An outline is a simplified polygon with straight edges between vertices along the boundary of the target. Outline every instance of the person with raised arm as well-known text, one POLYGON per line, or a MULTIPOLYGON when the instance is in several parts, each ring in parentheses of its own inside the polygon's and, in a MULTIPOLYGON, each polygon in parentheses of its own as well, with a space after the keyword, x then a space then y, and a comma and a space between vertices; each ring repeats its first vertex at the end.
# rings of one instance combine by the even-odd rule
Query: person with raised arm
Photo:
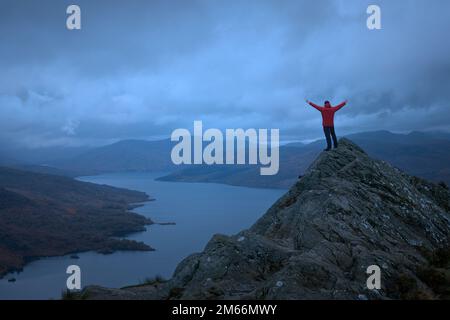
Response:
POLYGON ((331 150, 331 137, 333 141, 334 148, 338 147, 337 137, 336 136, 334 126, 334 114, 341 108, 347 104, 347 99, 343 102, 336 106, 332 106, 329 101, 325 101, 324 106, 320 106, 310 101, 306 100, 307 103, 316 109, 321 112, 323 129, 326 138, 327 144, 327 148, 323 151, 327 151, 331 150))

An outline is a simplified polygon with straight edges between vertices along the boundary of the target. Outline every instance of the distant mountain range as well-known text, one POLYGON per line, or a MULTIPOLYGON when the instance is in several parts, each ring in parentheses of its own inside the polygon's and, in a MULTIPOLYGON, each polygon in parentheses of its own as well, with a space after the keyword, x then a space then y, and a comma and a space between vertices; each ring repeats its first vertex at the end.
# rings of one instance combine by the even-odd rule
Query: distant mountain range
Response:
POLYGON ((117 250, 152 250, 146 244, 134 241, 117 238, 128 233, 144 230, 144 225, 152 223, 149 219, 129 211, 131 204, 150 200, 145 193, 78 181, 67 177, 29 172, 10 168, 0 167, 0 277, 8 271, 20 269, 28 260, 43 256, 56 256, 80 251, 95 250, 100 252, 107 253, 117 250))
POLYGON ((108 172, 129 171, 174 171, 176 167, 172 164, 170 156, 172 146, 170 140, 165 140, 154 141, 134 140, 125 140, 109 145, 92 149, 71 158, 53 162, 50 165, 56 168, 77 174, 90 175, 108 172))
MULTIPOLYGON (((280 172, 274 176, 260 176, 259 166, 237 165, 202 165, 176 166, 171 163, 170 154, 174 143, 167 139, 158 141, 126 140, 100 147, 87 149, 77 148, 68 148, 66 155, 63 148, 55 148, 44 150, 36 151, 35 161, 31 161, 33 157, 28 158, 28 162, 15 162, 18 168, 36 172, 70 176, 93 175, 109 172, 132 171, 170 172, 172 173, 159 179, 166 181, 205 182, 222 183, 243 186, 273 188, 289 188, 306 169, 322 150, 325 144, 324 140, 319 140, 308 144, 302 143, 291 143, 280 147, 280 172), (45 163, 36 161, 40 159, 46 159, 45 163), (51 161, 52 155, 56 159, 51 161)), ((387 131, 376 131, 351 134, 346 137, 363 147, 372 157, 386 161, 410 174, 422 177, 436 182, 443 181, 450 184, 450 133, 442 132, 414 132, 407 134, 398 134, 387 131)), ((25 153, 15 152, 16 156, 25 153)), ((14 161, 10 159, 9 165, 14 161)))
POLYGON ((47 165, 51 162, 60 161, 67 159, 73 158, 92 149, 92 147, 85 146, 81 147, 64 146, 52 147, 38 147, 34 148, 14 147, 10 145, 0 145, 0 165, 47 165))
MULTIPOLYGON (((366 150, 369 155, 377 159, 386 161, 410 174, 425 178, 436 182, 443 181, 450 184, 450 134, 435 132, 431 133, 413 132, 409 134, 396 134, 386 131, 378 131, 353 134, 345 136, 366 150)), ((325 140, 319 140, 308 144, 293 143, 280 147, 280 172, 274 176, 260 176, 258 166, 192 166, 160 178, 164 181, 205 182, 211 182, 253 187, 288 188, 294 184, 299 175, 303 174, 308 167, 323 149, 325 145, 325 140)))

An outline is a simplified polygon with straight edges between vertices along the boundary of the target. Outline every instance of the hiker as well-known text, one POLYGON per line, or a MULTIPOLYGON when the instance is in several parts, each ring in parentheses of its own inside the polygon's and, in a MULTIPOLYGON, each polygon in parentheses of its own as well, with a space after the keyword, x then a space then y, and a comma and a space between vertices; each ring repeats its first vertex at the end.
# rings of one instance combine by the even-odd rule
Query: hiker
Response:
POLYGON ((338 147, 338 144, 335 132, 334 125, 334 116, 335 112, 342 108, 345 104, 346 106, 347 100, 338 105, 334 107, 331 105, 329 101, 325 101, 324 106, 319 106, 307 100, 306 102, 313 107, 321 112, 323 123, 322 121, 323 128, 327 143, 327 148, 323 150, 328 152, 331 148, 331 136, 333 140, 334 149, 338 147))

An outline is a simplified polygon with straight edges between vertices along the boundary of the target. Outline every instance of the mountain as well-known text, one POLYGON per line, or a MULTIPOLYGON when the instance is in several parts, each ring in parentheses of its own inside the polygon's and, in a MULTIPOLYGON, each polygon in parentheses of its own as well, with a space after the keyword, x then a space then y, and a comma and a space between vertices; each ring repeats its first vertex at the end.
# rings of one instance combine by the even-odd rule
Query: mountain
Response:
POLYGON ((85 171, 73 171, 65 169, 62 169, 46 165, 20 164, 10 162, 7 166, 6 164, 3 166, 7 167, 30 172, 46 174, 63 176, 75 178, 75 177, 82 176, 85 171))
POLYGON ((397 299, 450 298, 450 252, 448 245, 450 233, 450 193, 446 188, 409 175, 383 161, 373 159, 355 144, 346 139, 341 139, 339 148, 329 152, 322 152, 292 188, 271 207, 251 228, 232 236, 214 235, 202 252, 193 254, 179 264, 170 280, 166 281, 157 280, 150 284, 120 289, 111 289, 94 286, 86 287, 82 293, 83 298, 94 299, 397 299), (381 274, 381 290, 371 290, 367 288, 367 268, 373 265, 379 266, 381 274))
MULTIPOLYGON (((386 161, 410 174, 437 182, 443 181, 450 185, 450 134, 435 132, 428 133, 414 132, 407 134, 397 134, 386 131, 376 131, 348 135, 347 137, 365 149, 370 156, 386 161)), ((298 176, 303 174, 308 167, 325 146, 324 140, 320 140, 307 144, 293 143, 280 147, 280 172, 274 176, 260 176, 258 166, 191 166, 174 172, 158 179, 164 181, 209 182, 222 183, 241 186, 276 188, 288 188, 297 180, 298 176)))
POLYGON ((444 133, 433 133, 413 132, 407 135, 395 134, 388 132, 377 132, 373 133, 361 133, 348 136, 352 140, 364 147, 371 156, 387 161, 393 165, 402 169, 411 174, 416 175, 434 181, 444 181, 450 184, 450 142, 449 135, 444 133))
POLYGON ((7 165, 48 165, 48 163, 72 158, 90 150, 90 147, 85 146, 75 147, 66 146, 50 147, 36 147, 34 148, 20 147, 9 145, 5 145, 4 143, 0 145, 0 163, 7 165), (3 156, 8 160, 8 162, 2 161, 3 156))
POLYGON ((37 257, 62 255, 74 252, 92 250, 106 253, 116 250, 150 250, 151 248, 143 243, 116 238, 128 233, 144 230, 144 225, 152 223, 149 219, 128 211, 132 204, 150 200, 145 193, 123 189, 77 181, 67 177, 29 172, 17 169, 0 167, 0 277, 7 272, 13 270, 20 270, 26 262, 37 257))
POLYGON ((310 145, 299 148, 286 146, 280 147, 280 164, 279 171, 276 175, 268 176, 264 176, 260 175, 260 167, 253 165, 191 165, 162 177, 156 180, 163 181, 192 182, 203 182, 222 183, 231 185, 252 187, 261 188, 278 188, 287 189, 298 179, 298 175, 306 170, 307 166, 312 162, 319 152, 320 148, 312 147, 310 145))
POLYGON ((107 172, 130 171, 168 171, 174 168, 170 158, 172 146, 171 141, 167 140, 152 141, 138 140, 124 140, 113 144, 91 149, 74 157, 60 161, 51 162, 50 165, 59 169, 84 175, 98 174, 107 172))
MULTIPOLYGON (((64 157, 64 148, 45 148, 36 152, 35 156, 30 155, 28 162, 21 162, 13 166, 17 168, 36 172, 63 175, 71 177, 99 174, 109 172, 134 171, 172 172, 159 180, 168 181, 203 182, 211 182, 242 186, 287 189, 301 176, 324 147, 324 140, 320 140, 307 144, 297 142, 288 144, 280 148, 280 172, 274 176, 260 176, 259 166, 233 165, 223 165, 213 166, 201 165, 179 166, 173 165, 170 156, 174 144, 168 139, 156 141, 134 140, 125 140, 112 144, 95 148, 68 148, 64 157), (56 160, 49 160, 54 154, 56 160)), ((442 181, 450 184, 450 134, 443 132, 412 132, 408 134, 397 134, 386 131, 375 131, 352 134, 347 137, 361 146, 373 157, 387 161, 411 174, 437 182, 442 181)), ((11 166, 11 160, 7 164, 11 166)))

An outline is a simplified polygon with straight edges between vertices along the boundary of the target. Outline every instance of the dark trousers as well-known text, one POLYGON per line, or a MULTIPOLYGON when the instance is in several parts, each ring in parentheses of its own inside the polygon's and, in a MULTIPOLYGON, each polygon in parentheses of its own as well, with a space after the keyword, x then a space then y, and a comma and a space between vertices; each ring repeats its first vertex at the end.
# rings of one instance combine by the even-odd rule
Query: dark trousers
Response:
POLYGON ((327 143, 327 149, 331 149, 331 138, 333 139, 333 143, 335 148, 337 148, 338 144, 336 136, 334 127, 323 127, 327 143))

